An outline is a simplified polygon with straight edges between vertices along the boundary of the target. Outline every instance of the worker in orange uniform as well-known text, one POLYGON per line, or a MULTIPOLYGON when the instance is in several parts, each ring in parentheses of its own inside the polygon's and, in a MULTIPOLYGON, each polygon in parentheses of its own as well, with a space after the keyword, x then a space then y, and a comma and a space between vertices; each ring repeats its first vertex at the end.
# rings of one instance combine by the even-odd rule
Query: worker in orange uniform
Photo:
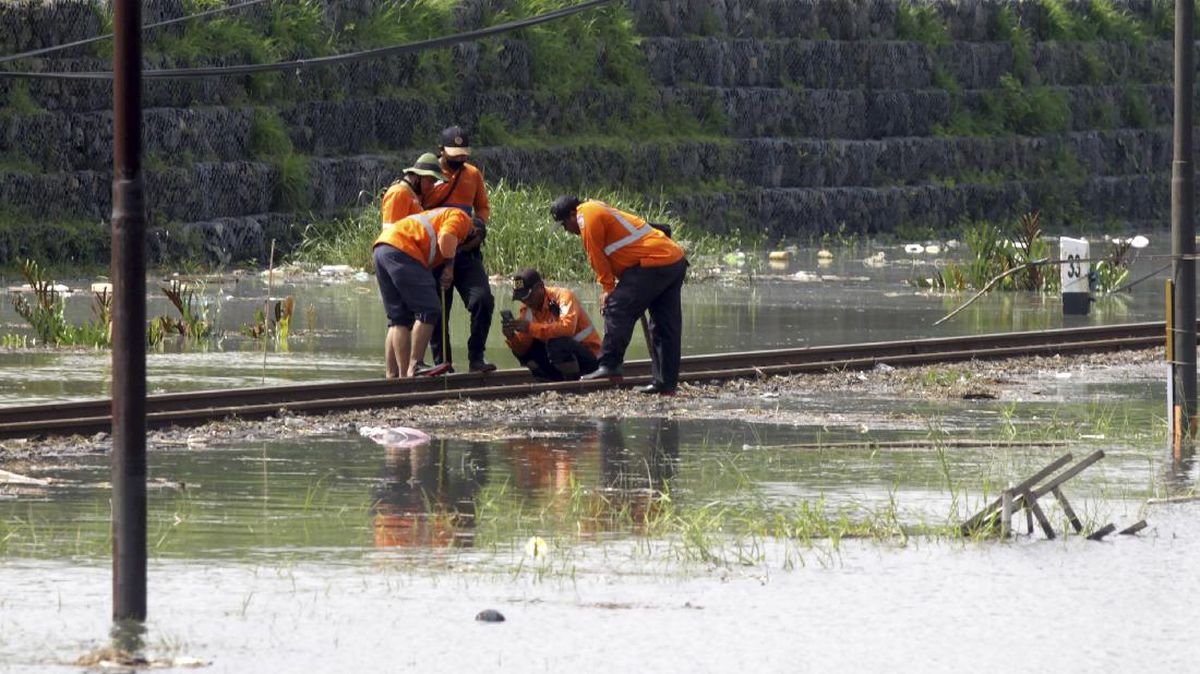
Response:
POLYGON ((397 359, 396 368, 399 376, 434 375, 450 369, 448 364, 426 368, 417 365, 430 340, 440 309, 437 283, 429 271, 454 255, 459 244, 471 231, 471 220, 462 210, 451 208, 438 208, 405 217, 383 230, 375 242, 373 254, 381 296, 389 319, 388 340, 394 340, 392 348, 397 359))
POLYGON ((581 237, 589 261, 603 290, 601 304, 605 322, 605 331, 598 369, 581 379, 621 378, 623 361, 635 324, 645 311, 649 310, 654 382, 638 390, 646 394, 675 395, 681 358, 682 317, 681 292, 688 265, 684 250, 665 234, 638 217, 595 200, 582 201, 574 195, 563 195, 551 203, 551 216, 568 231, 581 237))
POLYGON ((514 289, 512 299, 523 304, 518 316, 502 322, 502 330, 508 345, 521 364, 528 368, 536 378, 548 381, 576 380, 582 375, 595 371, 601 349, 601 340, 591 320, 571 290, 557 287, 546 287, 537 269, 526 269, 513 276, 514 289))
MULTIPOLYGON (((481 248, 485 238, 490 209, 483 176, 477 167, 467 162, 470 155, 468 135, 459 127, 453 126, 442 131, 440 154, 443 181, 434 187, 425 203, 428 208, 447 206, 460 209, 472 217, 474 230, 471 237, 462 243, 451 263, 435 270, 438 275, 448 277, 450 283, 458 292, 470 315, 470 333, 467 343, 470 372, 493 372, 497 367, 485 360, 485 349, 494 310, 494 298, 489 285, 481 248)), ((449 326, 453 295, 448 291, 441 294, 443 309, 441 317, 447 324, 435 326, 437 337, 431 346, 434 363, 452 363, 449 326)))
MULTIPOLYGON (((411 167, 404 169, 403 177, 391 185, 383 196, 381 204, 381 227, 385 230, 393 225, 396 221, 425 210, 422 205, 421 197, 430 193, 433 187, 442 177, 441 169, 436 155, 432 153, 423 153, 411 167)), ((391 329, 385 339, 385 367, 387 379, 400 377, 399 359, 394 352, 395 340, 391 338, 391 329)))

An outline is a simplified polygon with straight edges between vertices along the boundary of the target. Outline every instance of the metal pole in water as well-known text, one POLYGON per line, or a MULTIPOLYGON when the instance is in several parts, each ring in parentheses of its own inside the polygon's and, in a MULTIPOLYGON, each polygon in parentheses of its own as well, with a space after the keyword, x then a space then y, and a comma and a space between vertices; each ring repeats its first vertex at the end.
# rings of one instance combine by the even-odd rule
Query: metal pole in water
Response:
POLYGON ((1174 344, 1173 376, 1176 412, 1181 422, 1181 439, 1193 439, 1195 431, 1197 393, 1196 366, 1196 293, 1195 261, 1190 257, 1195 253, 1193 136, 1194 42, 1193 16, 1194 10, 1193 0, 1175 0, 1174 80, 1174 119, 1172 179, 1172 231, 1174 298, 1174 322, 1178 332, 1174 344))
POLYGON ((144 197, 141 172, 142 114, 141 0, 113 0, 113 191, 111 273, 113 289, 112 408, 112 449, 113 621, 144 621, 147 613, 146 590, 147 565, 146 544, 146 480, 145 235, 144 197))

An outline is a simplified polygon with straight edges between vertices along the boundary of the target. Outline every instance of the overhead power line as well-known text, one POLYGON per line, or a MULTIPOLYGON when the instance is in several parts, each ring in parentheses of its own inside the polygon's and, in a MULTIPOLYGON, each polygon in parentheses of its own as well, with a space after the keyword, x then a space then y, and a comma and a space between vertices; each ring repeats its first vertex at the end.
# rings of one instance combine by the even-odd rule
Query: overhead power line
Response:
MULTIPOLYGON (((72 42, 0 57, 0 63, 6 63, 91 44, 103 41, 113 37, 112 33, 105 34, 72 42)), ((271 0, 250 0, 239 4, 216 8, 185 16, 149 24, 143 26, 143 31, 205 17, 221 13, 238 10, 254 5, 261 4, 271 0)))
MULTIPOLYGON (((264 64, 250 64, 216 67, 143 70, 143 79, 186 79, 267 72, 294 71, 416 52, 472 41, 529 27, 563 18, 607 4, 614 0, 589 0, 580 4, 552 11, 539 15, 470 31, 403 44, 337 55, 264 64)), ((92 72, 25 72, 0 70, 0 77, 35 79, 79 80, 111 80, 114 74, 110 71, 92 72)))

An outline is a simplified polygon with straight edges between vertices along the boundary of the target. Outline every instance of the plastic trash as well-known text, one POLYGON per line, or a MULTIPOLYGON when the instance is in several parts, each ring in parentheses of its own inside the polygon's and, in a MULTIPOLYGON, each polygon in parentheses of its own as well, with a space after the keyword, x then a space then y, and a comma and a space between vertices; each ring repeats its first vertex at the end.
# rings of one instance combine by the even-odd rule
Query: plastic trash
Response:
POLYGON ((403 427, 373 427, 365 426, 359 428, 359 434, 381 445, 393 448, 407 448, 419 446, 430 442, 431 436, 415 428, 403 427))
POLYGON ((318 273, 323 276, 349 275, 355 271, 354 268, 349 265, 324 265, 319 268, 318 273))

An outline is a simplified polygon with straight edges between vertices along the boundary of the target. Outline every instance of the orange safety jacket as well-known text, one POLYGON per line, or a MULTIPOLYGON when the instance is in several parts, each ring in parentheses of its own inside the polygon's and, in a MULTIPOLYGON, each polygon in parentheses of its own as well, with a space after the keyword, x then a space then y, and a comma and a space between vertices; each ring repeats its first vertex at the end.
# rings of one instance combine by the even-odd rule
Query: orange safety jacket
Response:
POLYGON ((546 341, 561 337, 570 337, 580 343, 598 357, 601 351, 601 338, 587 314, 578 301, 574 293, 570 289, 546 286, 543 305, 535 310, 531 310, 528 306, 522 306, 518 318, 530 320, 529 332, 517 332, 511 337, 505 337, 508 344, 517 355, 522 355, 528 351, 534 340, 546 341))
POLYGON ((408 183, 402 180, 391 185, 383 197, 381 207, 381 223, 383 227, 387 227, 399 220, 424 210, 419 198, 408 183))
POLYGON ((483 176, 480 170, 468 162, 458 171, 454 173, 443 171, 445 179, 434 186, 425 201, 432 207, 451 206, 464 209, 486 223, 490 215, 490 207, 483 176))
POLYGON ((406 253, 430 269, 434 268, 445 261, 436 244, 440 234, 451 233, 460 242, 469 235, 472 225, 470 217, 460 209, 452 208, 438 208, 409 216, 396 221, 392 227, 384 228, 372 246, 388 244, 406 253))
POLYGON ((612 292, 620 276, 632 266, 659 267, 676 263, 685 256, 683 249, 663 233, 652 227, 639 217, 611 207, 601 201, 589 200, 577 206, 577 221, 585 250, 598 281, 606 292, 612 292))

